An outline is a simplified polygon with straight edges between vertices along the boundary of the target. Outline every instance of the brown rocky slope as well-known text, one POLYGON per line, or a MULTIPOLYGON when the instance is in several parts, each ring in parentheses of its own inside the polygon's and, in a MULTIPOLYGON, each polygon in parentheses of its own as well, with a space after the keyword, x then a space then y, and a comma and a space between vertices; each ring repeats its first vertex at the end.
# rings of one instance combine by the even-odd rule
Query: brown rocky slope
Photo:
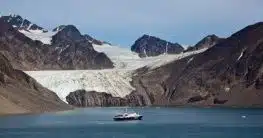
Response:
POLYGON ((0 110, 0 114, 6 114, 29 113, 35 113, 53 111, 66 110, 71 109, 71 107, 59 99, 57 95, 53 92, 43 87, 39 84, 32 78, 23 72, 19 70, 14 69, 6 57, 1 54, 0 55, 0 110))
POLYGON ((146 67, 138 69, 135 73, 131 83, 137 89, 124 98, 119 98, 113 99, 112 97, 108 98, 102 97, 102 94, 97 93, 90 94, 87 92, 71 94, 70 99, 72 105, 83 106, 88 106, 87 101, 100 101, 103 99, 110 99, 112 103, 107 100, 107 106, 116 105, 116 101, 117 99, 120 107, 123 104, 133 106, 161 105, 168 106, 184 105, 205 106, 226 106, 249 107, 262 107, 263 105, 263 51, 263 23, 261 22, 247 27, 218 43, 204 52, 196 55, 187 57, 173 62, 152 70, 146 67))
POLYGON ((134 97, 136 99, 142 99, 140 105, 204 105, 243 106, 257 106, 263 107, 263 95, 262 91, 263 87, 263 59, 263 23, 261 22, 253 25, 249 26, 234 34, 225 40, 212 47, 203 53, 198 54, 192 57, 188 57, 174 62, 170 64, 161 67, 154 70, 149 70, 146 68, 138 70, 137 74, 133 79, 132 83, 136 89, 130 96, 134 97))

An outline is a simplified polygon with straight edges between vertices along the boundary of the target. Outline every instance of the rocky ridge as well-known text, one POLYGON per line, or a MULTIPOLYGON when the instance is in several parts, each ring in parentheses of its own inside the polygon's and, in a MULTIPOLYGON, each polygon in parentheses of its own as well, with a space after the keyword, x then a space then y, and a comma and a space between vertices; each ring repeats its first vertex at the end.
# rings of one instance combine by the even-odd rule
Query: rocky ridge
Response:
POLYGON ((23 18, 20 15, 12 14, 8 16, 4 16, 0 17, 3 21, 8 23, 12 25, 15 29, 24 30, 41 30, 43 32, 47 32, 47 30, 33 23, 28 20, 23 18))
POLYGON ((49 32, 41 31, 44 29, 41 27, 33 28, 36 30, 29 30, 31 26, 27 24, 32 24, 31 22, 27 23, 22 23, 20 22, 24 21, 28 21, 26 19, 22 19, 21 16, 2 16, 0 19, 0 43, 1 45, 0 52, 6 56, 11 62, 14 67, 18 69, 27 70, 49 70, 82 69, 99 69, 112 68, 114 67, 112 61, 103 53, 95 51, 93 47, 91 42, 86 37, 86 35, 82 35, 75 26, 71 25, 66 25, 62 27, 55 33, 49 36, 49 32), (20 24, 24 24, 19 27, 13 27, 20 24))
POLYGON ((140 57, 144 57, 157 56, 163 54, 176 54, 181 53, 184 49, 180 44, 176 43, 172 43, 161 39, 156 37, 147 35, 143 35, 143 36, 136 40, 134 44, 131 47, 131 51, 138 53, 140 57))
MULTIPOLYGON (((224 40, 219 42, 205 51, 205 52, 183 58, 153 69, 146 66, 142 68, 138 69, 134 73, 131 84, 135 87, 134 91, 120 100, 119 98, 114 104, 108 101, 107 106, 119 104, 118 106, 126 105, 135 106, 161 106, 159 105, 168 106, 190 105, 193 106, 215 106, 248 107, 263 107, 263 93, 261 92, 263 87, 263 77, 262 68, 263 64, 262 60, 263 56, 263 23, 260 22, 249 26, 237 32, 224 40), (121 103, 118 101, 124 101, 121 103)), ((98 96, 94 96, 95 94, 102 96, 103 94, 93 92, 91 97, 87 92, 82 92, 85 94, 77 94, 80 100, 82 98, 87 102, 90 98, 99 100, 98 96)), ((79 104, 78 106, 83 106, 83 104, 79 104)))
POLYGON ((224 40, 224 38, 221 38, 213 34, 214 35, 209 35, 205 37, 194 45, 195 46, 190 46, 185 50, 183 51, 186 52, 197 50, 204 48, 209 48, 224 40))
POLYGON ((220 106, 262 107, 263 103, 263 94, 260 92, 262 88, 262 60, 263 51, 262 53, 263 45, 263 23, 261 22, 251 25, 241 30, 202 53, 179 60, 175 61, 172 63, 153 70, 149 70, 145 68, 138 70, 137 75, 134 76, 132 84, 137 89, 130 95, 137 97, 137 99, 142 99, 141 105, 185 105, 220 106))

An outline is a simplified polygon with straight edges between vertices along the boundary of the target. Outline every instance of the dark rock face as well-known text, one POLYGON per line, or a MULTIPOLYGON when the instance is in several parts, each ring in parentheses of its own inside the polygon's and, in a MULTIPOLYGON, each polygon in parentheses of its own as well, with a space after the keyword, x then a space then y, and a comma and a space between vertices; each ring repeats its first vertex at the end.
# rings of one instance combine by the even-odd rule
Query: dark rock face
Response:
POLYGON ((177 43, 174 43, 168 42, 159 38, 152 36, 147 35, 143 35, 143 36, 136 40, 134 44, 131 47, 131 51, 133 51, 140 54, 138 55, 141 57, 154 56, 158 56, 158 55, 166 53, 171 54, 175 54, 180 53, 184 50, 182 46, 177 43))
POLYGON ((205 48, 209 48, 219 43, 220 41, 221 43, 224 39, 223 38, 219 38, 219 37, 213 34, 214 35, 209 35, 204 38, 198 42, 195 46, 191 46, 187 48, 184 52, 187 52, 201 49, 205 48))
POLYGON ((85 36, 82 36, 76 27, 72 25, 67 25, 55 35, 53 36, 52 41, 52 46, 56 48, 53 54, 56 53, 55 55, 59 55, 58 56, 57 58, 59 63, 62 68, 75 69, 95 69, 114 68, 113 63, 104 53, 100 53, 94 50, 92 43, 91 43, 87 40, 85 36))
POLYGON ((6 22, 12 25, 14 28, 18 29, 33 30, 41 30, 46 31, 46 30, 39 26, 30 22, 29 20, 25 19, 24 19, 19 15, 10 15, 8 16, 2 16, 1 18, 6 22))
POLYGON ((4 22, 0 18, 0 52, 8 58, 11 62, 14 67, 18 69, 28 69, 31 64, 35 64, 34 67, 37 63, 38 60, 39 62, 44 55, 39 52, 39 51, 35 46, 42 48, 41 47, 41 46, 17 31, 17 30, 10 25, 4 22))
POLYGON ((133 99, 140 99, 141 101, 140 105, 182 105, 223 106, 240 106, 244 107, 248 106, 263 107, 263 92, 262 94, 263 75, 262 70, 263 64, 262 60, 263 56, 263 23, 261 22, 245 28, 219 43, 215 45, 206 51, 197 55, 188 57, 182 59, 153 70, 150 70, 146 68, 139 69, 133 79, 132 83, 136 90, 129 96, 133 96, 133 99))
POLYGON ((81 35, 77 28, 72 25, 61 27, 61 30, 57 34, 53 36, 52 43, 51 45, 45 45, 38 41, 34 41, 27 37, 22 34, 0 17, 0 52, 6 56, 10 60, 12 64, 16 69, 29 70, 46 70, 69 69, 99 69, 112 68, 114 67, 112 62, 104 53, 100 53, 94 50, 92 44, 81 35))
POLYGON ((219 38, 219 37, 213 34, 214 35, 209 35, 204 38, 198 42, 195 46, 197 49, 208 48, 209 48, 215 45, 221 41, 223 40, 223 38, 219 38))
POLYGON ((114 97, 110 94, 103 92, 88 91, 82 90, 76 90, 78 91, 71 92, 66 98, 67 102, 71 105, 78 107, 90 107, 99 106, 103 107, 108 106, 123 106, 127 105, 127 103, 126 99, 118 97, 114 97))
POLYGON ((67 102, 71 105, 77 107, 94 107, 98 106, 98 107, 117 106, 141 106, 146 105, 144 101, 143 97, 140 96, 135 94, 130 94, 123 98, 119 97, 113 97, 112 95, 105 92, 88 91, 84 90, 76 90, 78 91, 71 92, 66 98, 67 102))
MULTIPOLYGON (((93 44, 100 45, 107 44, 111 45, 112 44, 102 41, 98 40, 94 38, 87 34, 85 34, 82 36, 81 35, 79 31, 77 30, 75 26, 70 25, 66 26, 68 25, 61 25, 57 27, 52 30, 54 32, 58 31, 56 32, 58 32, 66 28, 64 27, 68 27, 67 28, 64 32, 65 34, 65 32, 70 33, 71 31, 71 33, 75 32, 75 36, 74 34, 70 34, 70 38, 72 39, 72 37, 76 36, 78 40, 80 37, 78 36, 84 37, 87 40, 91 43, 93 44)), ((62 35, 61 34, 59 35, 64 37, 68 36, 66 34, 62 35)), ((65 38, 61 39, 64 40, 65 40, 65 38)))
POLYGON ((81 34, 77 28, 75 26, 71 25, 67 25, 65 26, 56 34, 52 37, 52 44, 56 44, 60 43, 65 44, 76 41, 80 41, 83 38, 81 34))
POLYGON ((19 70, 13 69, 7 58, 0 53, 0 101, 1 105, 0 110, 0 114, 24 113, 37 112, 44 112, 51 111, 66 110, 71 109, 71 107, 59 99, 59 97, 53 92, 43 87, 39 84, 32 78, 23 72, 19 70))

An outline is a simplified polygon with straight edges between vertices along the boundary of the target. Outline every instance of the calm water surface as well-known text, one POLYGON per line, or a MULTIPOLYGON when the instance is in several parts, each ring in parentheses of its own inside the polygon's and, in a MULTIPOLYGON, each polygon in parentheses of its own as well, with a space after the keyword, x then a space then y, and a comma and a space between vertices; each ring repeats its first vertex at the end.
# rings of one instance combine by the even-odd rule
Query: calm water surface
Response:
POLYGON ((143 121, 113 122, 112 117, 116 114, 122 112, 125 108, 94 108, 76 109, 72 111, 68 111, 55 113, 50 113, 35 115, 27 115, 5 116, 0 117, 0 138, 263 138, 263 109, 238 109, 204 108, 157 108, 132 108, 128 109, 138 112, 144 116, 143 121))

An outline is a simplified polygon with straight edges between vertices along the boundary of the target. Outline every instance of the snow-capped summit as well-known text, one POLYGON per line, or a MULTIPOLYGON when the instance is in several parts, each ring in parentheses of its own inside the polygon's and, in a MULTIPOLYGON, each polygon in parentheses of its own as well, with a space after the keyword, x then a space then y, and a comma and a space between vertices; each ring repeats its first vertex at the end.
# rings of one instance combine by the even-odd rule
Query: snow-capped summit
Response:
POLYGON ((28 20, 23 18, 19 15, 13 14, 8 15, 10 16, 3 16, 1 17, 4 21, 9 23, 10 24, 15 28, 21 30, 42 30, 43 32, 47 32, 47 30, 33 23, 32 23, 28 20))
MULTIPOLYGON (((12 63, 14 64, 16 68, 24 70, 43 70, 47 69, 51 70, 64 69, 98 69, 113 68, 113 64, 110 60, 104 53, 100 53, 94 50, 91 43, 82 36, 76 27, 72 25, 65 26, 61 31, 55 32, 50 31, 44 32, 38 29, 34 30, 28 30, 25 28, 22 29, 14 28, 12 24, 1 18, 0 19, 0 42, 6 45, 1 46, 1 52, 4 51, 4 52, 12 63), (56 43, 52 43, 54 39, 56 43)), ((13 15, 9 17, 20 19, 20 17, 13 15)))
POLYGON ((74 25, 60 25, 52 30, 48 30, 43 28, 36 24, 35 24, 19 15, 13 14, 11 14, 7 16, 0 16, 1 19, 5 22, 11 25, 21 33, 33 40, 37 40, 42 42, 44 44, 50 45, 53 43, 70 39, 71 40, 75 41, 80 39, 87 40, 91 43, 96 45, 111 44, 104 41, 98 40, 94 38, 87 34, 83 35, 80 32, 74 25))
POLYGON ((44 44, 51 44, 51 40, 53 35, 57 33, 55 32, 51 32, 44 28, 39 26, 40 25, 35 24, 24 18, 23 19, 20 15, 12 14, 8 15, 10 16, 4 16, 0 17, 5 22, 6 22, 11 25, 21 33, 22 33, 26 36, 33 40, 37 40, 42 42, 44 44))

